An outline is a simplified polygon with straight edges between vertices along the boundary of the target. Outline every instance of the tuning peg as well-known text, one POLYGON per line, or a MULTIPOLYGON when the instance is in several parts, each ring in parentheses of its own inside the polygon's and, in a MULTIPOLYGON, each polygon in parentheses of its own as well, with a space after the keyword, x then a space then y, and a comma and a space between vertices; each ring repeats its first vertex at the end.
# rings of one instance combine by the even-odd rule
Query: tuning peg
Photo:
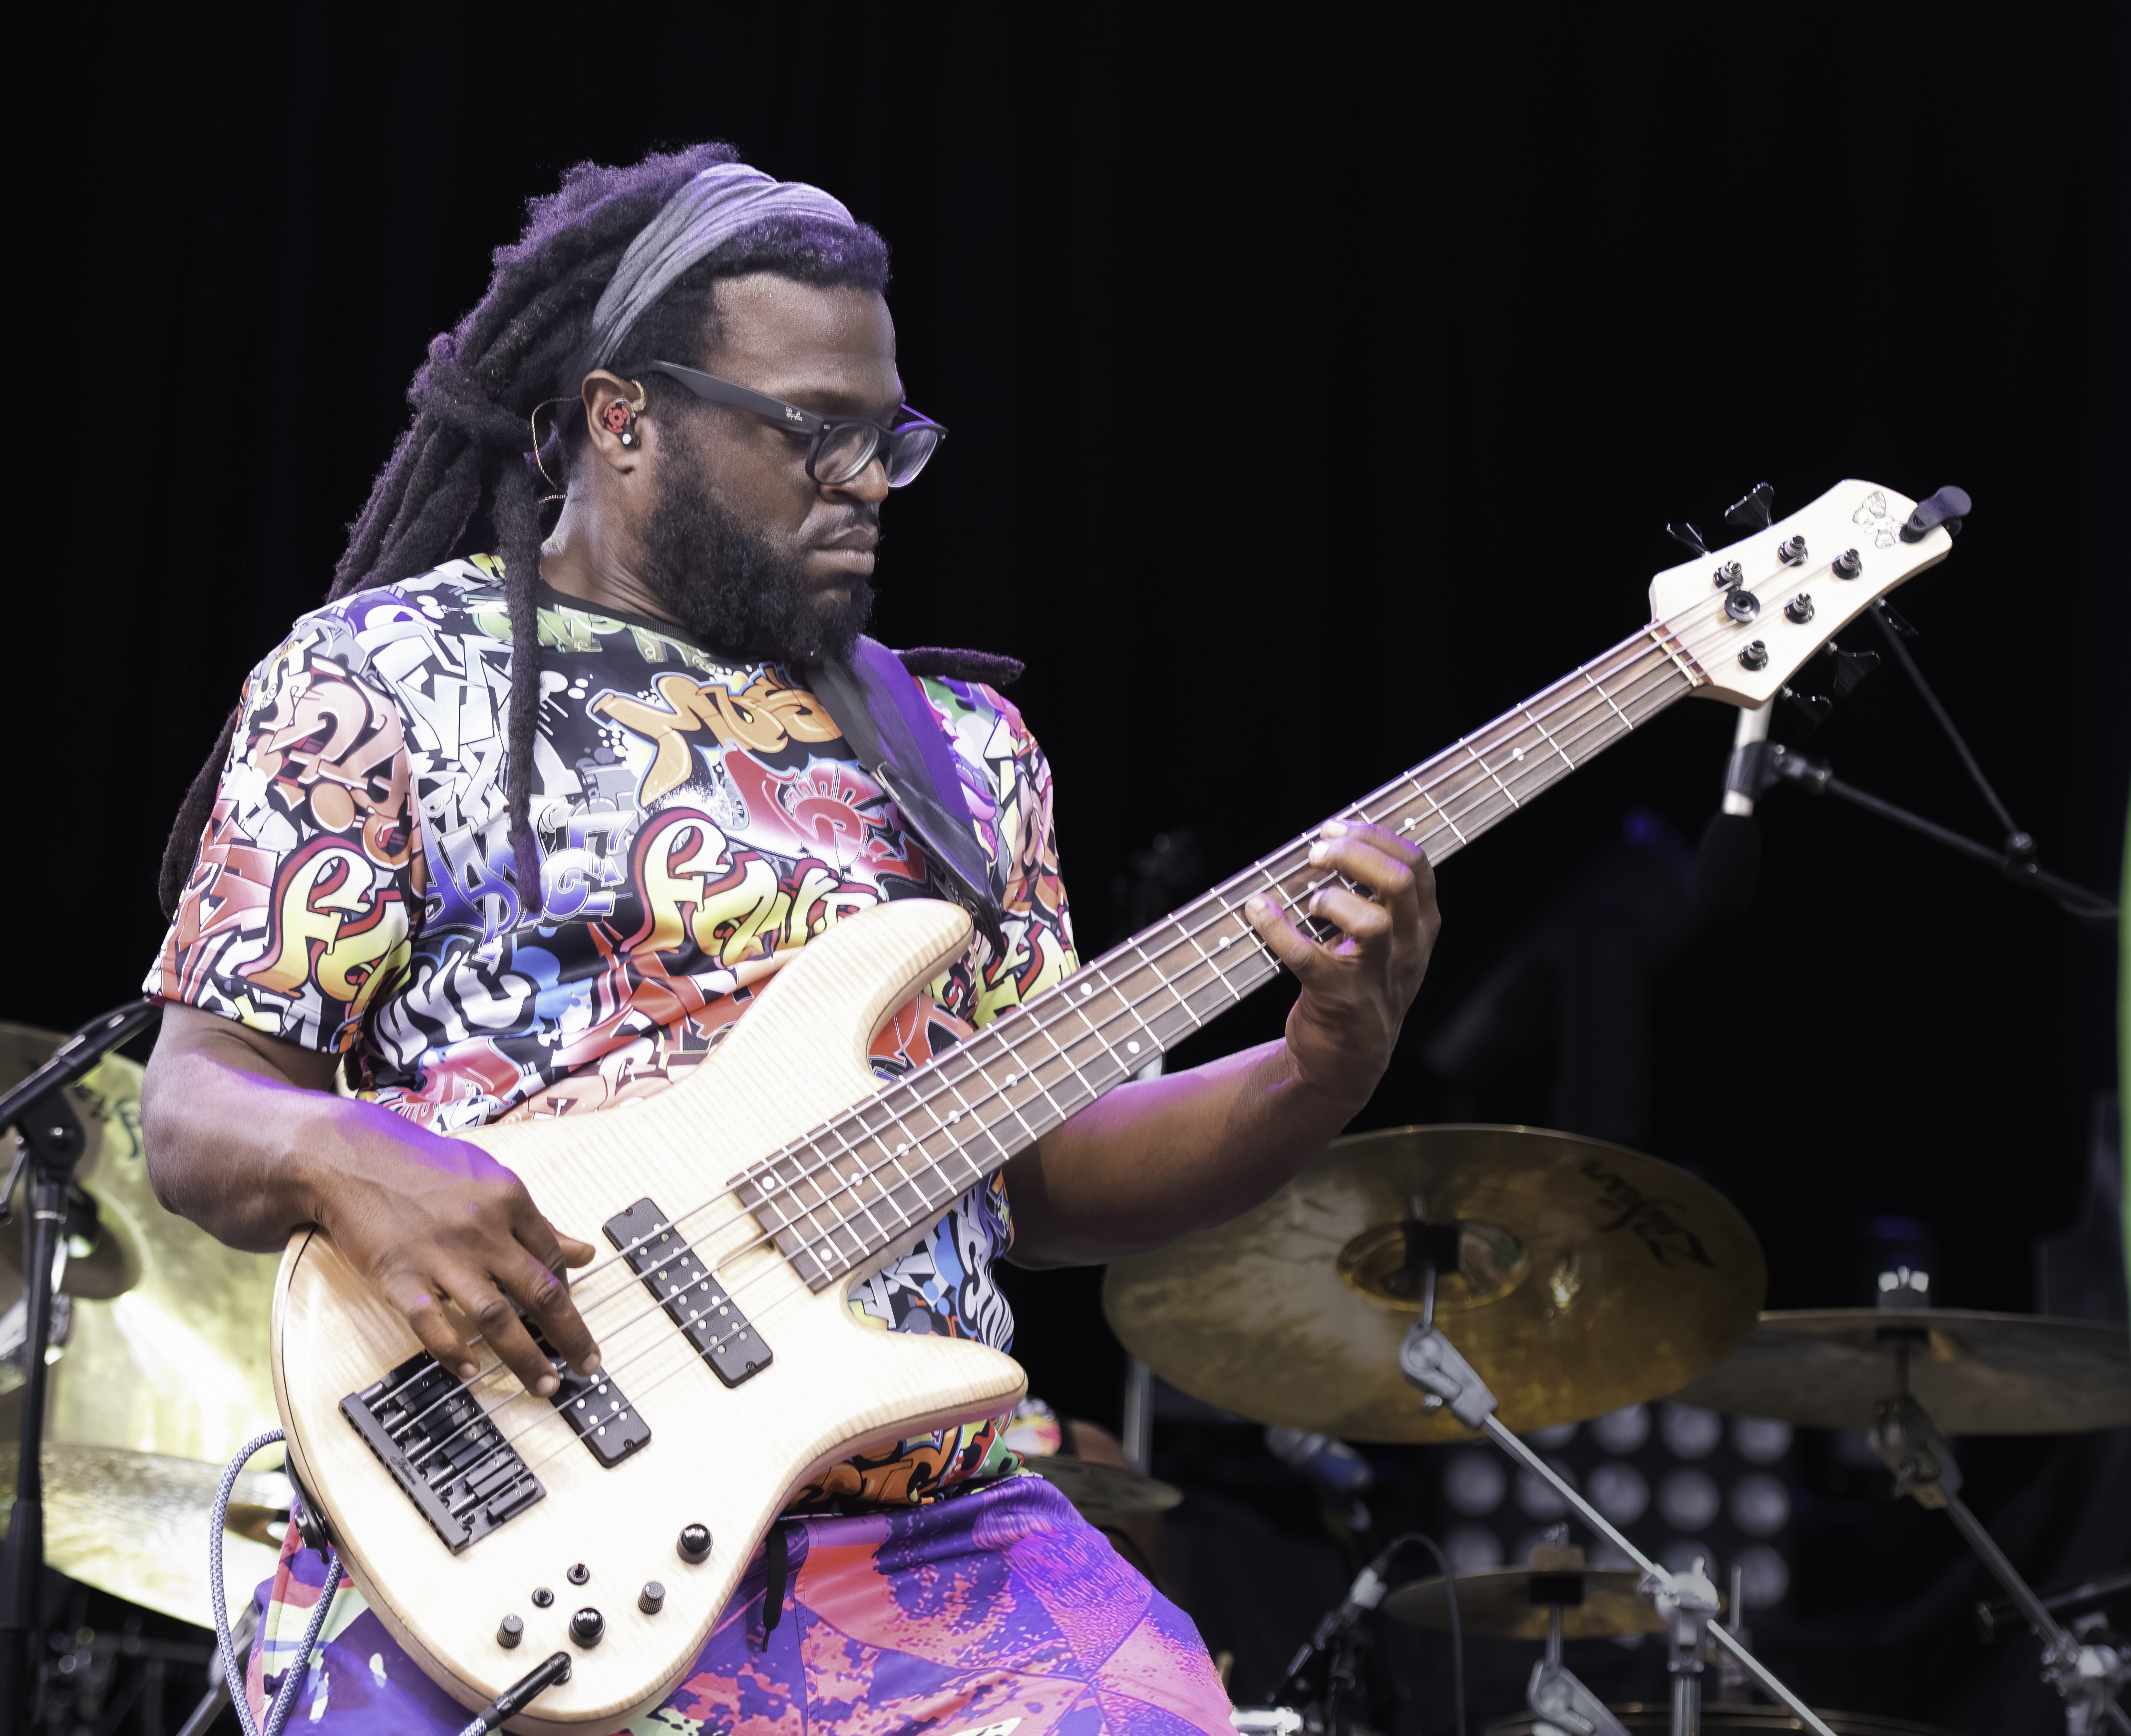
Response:
POLYGON ((1919 630, 1916 629, 1896 611, 1892 605, 1883 599, 1874 605, 1884 626, 1894 634, 1904 640, 1913 640, 1919 637, 1919 630))
POLYGON ((1899 531, 1902 542, 1913 543, 1922 539, 1930 530, 1942 524, 1950 536, 1958 535, 1963 519, 1973 509, 1971 498, 1957 486, 1944 486, 1919 504, 1899 531))
POLYGON ((1726 509, 1723 516, 1727 523, 1749 532, 1768 527, 1772 519, 1774 491, 1771 485, 1765 481, 1757 485, 1737 502, 1726 509))
POLYGON ((1831 715, 1834 706, 1834 700, 1823 696, 1802 692, 1787 686, 1782 689, 1782 696, 1807 717, 1816 728, 1831 715))
POLYGON ((1837 651, 1831 642, 1829 650, 1837 667, 1832 679, 1833 694, 1836 698, 1845 698, 1867 677, 1875 671, 1881 660, 1876 653, 1850 653, 1837 651))
POLYGON ((1700 532, 1690 523, 1683 521, 1679 524, 1668 524, 1665 527, 1667 533, 1675 539, 1694 551, 1698 555, 1707 556, 1709 552, 1700 532))

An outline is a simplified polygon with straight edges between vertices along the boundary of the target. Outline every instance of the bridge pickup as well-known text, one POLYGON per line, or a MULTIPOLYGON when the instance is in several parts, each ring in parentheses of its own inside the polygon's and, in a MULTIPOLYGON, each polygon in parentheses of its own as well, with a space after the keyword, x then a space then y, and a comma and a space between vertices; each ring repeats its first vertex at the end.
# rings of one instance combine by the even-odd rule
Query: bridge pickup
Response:
POLYGON ((647 1198, 606 1222, 604 1231, 727 1388, 735 1387, 771 1364, 773 1356, 758 1332, 663 1212, 647 1198))
POLYGON ((561 1383, 548 1401, 603 1467, 612 1468, 650 1442, 652 1431, 616 1383, 604 1372, 588 1378, 572 1371, 528 1317, 520 1316, 561 1383))
POLYGON ((545 1496, 544 1488, 465 1385, 423 1352, 397 1366, 385 1378, 341 1401, 340 1409, 453 1553, 458 1553, 545 1496))

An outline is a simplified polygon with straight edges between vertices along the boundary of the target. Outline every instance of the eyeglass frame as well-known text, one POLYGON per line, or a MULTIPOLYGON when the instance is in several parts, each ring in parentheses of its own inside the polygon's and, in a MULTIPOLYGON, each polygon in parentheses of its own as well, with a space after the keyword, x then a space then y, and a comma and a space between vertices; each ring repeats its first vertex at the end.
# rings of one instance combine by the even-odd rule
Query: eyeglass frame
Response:
MULTIPOLYGON (((843 486, 855 480, 896 435, 919 427, 932 429, 936 436, 925 462, 949 433, 946 427, 903 402, 898 409, 907 418, 892 428, 864 417, 826 418, 784 401, 697 370, 662 361, 644 362, 630 372, 658 373, 673 378, 700 399, 749 411, 774 422, 787 431, 811 438, 806 467, 809 478, 821 486, 843 486), (816 472, 815 463, 826 441, 839 429, 854 425, 873 429, 880 438, 857 468, 839 483, 824 483, 816 472)), ((902 483, 888 482, 891 487, 906 486, 916 479, 914 474, 902 483)))

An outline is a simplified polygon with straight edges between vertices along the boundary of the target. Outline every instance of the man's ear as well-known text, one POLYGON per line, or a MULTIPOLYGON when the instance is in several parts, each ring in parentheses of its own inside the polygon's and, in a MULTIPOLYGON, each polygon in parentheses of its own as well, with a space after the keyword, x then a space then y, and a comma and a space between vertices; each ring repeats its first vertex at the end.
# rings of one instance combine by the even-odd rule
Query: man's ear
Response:
POLYGON ((580 389, 593 452, 606 462, 624 473, 633 470, 644 446, 640 418, 645 402, 642 383, 625 380, 606 370, 596 370, 586 376, 580 389))

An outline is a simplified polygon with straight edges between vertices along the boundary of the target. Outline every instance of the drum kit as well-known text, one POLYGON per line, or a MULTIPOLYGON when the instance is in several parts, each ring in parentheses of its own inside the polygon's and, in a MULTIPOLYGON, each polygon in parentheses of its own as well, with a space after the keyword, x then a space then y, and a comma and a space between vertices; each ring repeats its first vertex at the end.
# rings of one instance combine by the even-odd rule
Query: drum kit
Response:
MULTIPOLYGON (((1766 1270, 1752 1229, 1721 1194, 1683 1171, 1621 1147, 1522 1127, 1406 1127, 1335 1141, 1269 1201, 1234 1221, 1110 1267, 1104 1306, 1119 1339, 1160 1376, 1192 1397, 1263 1423, 1367 1442, 1451 1442, 1487 1434, 1634 1566, 1589 1566, 1559 1531, 1522 1566, 1420 1580, 1374 1595, 1401 1622, 1538 1643, 1525 1716, 1490 1727, 1507 1733, 1807 1729, 1893 1736, 1924 1725, 1809 1709, 1749 1653, 1702 1571, 1669 1571, 1644 1555, 1520 1437, 1660 1398, 1816 1428, 1867 1429, 1903 1492, 1947 1513, 1981 1552, 2044 1646, 2044 1675, 2065 1696, 2070 1730, 2131 1729, 2112 1697, 2131 1662, 2109 1644, 2074 1638, 2033 1595, 1960 1501, 1958 1473, 1939 1433, 2047 1433, 2131 1425, 2131 1342, 2124 1329, 2090 1322, 1931 1308, 1913 1282, 1892 1283, 1877 1308, 1760 1313, 1766 1270), (1561 1665, 1562 1640, 1639 1633, 1668 1635, 1673 1694, 1663 1705, 1603 1705, 1561 1665), (1713 1656, 1730 1683, 1755 1682, 1776 1704, 1702 1704, 1701 1676, 1713 1656)), ((111 1055, 65 1090, 87 1137, 59 1260, 45 1451, 46 1559, 75 1581, 203 1627, 211 1604, 201 1547, 223 1462, 277 1417, 265 1345, 276 1258, 232 1251, 160 1206, 141 1157, 139 1066, 111 1055)), ((268 1471, 242 1478, 228 1511, 223 1559, 232 1606, 271 1573, 290 1501, 286 1478, 268 1471)), ((1032 1461, 1100 1526, 1174 1506, 1179 1491, 1123 1466, 1062 1455, 1032 1461)), ((0 1433, 19 1435, 24 1308, 20 1258, 1 1244, 0 1433)), ((0 1024, 0 1089, 28 1075, 60 1040, 25 1026, 0 1024)), ((1307 1729, 1308 1707, 1238 1716, 1253 1729, 1307 1729)), ((0 1476, 11 1480, 15 1448, 0 1443, 0 1476)))
MULTIPOLYGON (((1559 1527, 1524 1566, 1421 1580, 1386 1594, 1372 1566, 1348 1600, 1412 1624, 1540 1643, 1522 1716, 1490 1732, 1583 1736, 1636 1729, 1923 1733, 1921 1724, 1810 1709, 1746 1648, 1735 1569, 1729 1622, 1702 1564, 1671 1571, 1645 1555, 1522 1437, 1657 1399, 1819 1428, 1865 1430, 1902 1494, 1949 1515, 2042 1641, 2042 1676, 2063 1697, 2069 1731, 2131 1730, 2114 1695, 2131 1671, 2131 1648, 2100 1627, 2075 1637, 2033 1594, 1965 1505, 1943 1435, 2056 1433, 2131 1426, 2131 1333, 2090 1322, 1933 1308, 1923 1274, 1886 1274, 1876 1308, 1760 1313, 1766 1270, 1753 1231, 1708 1184, 1649 1156, 1592 1141, 1518 1126, 1433 1126, 1391 1130, 1337 1141, 1271 1198, 1243 1217, 1112 1265, 1104 1284, 1105 1311, 1126 1348, 1181 1392, 1255 1422, 1369 1443, 1492 1440, 1631 1566, 1587 1566, 1559 1527), (1562 1665, 1564 1638, 1664 1633, 1672 1693, 1663 1705, 1604 1705, 1562 1665), (1703 1705, 1701 1679, 1713 1660, 1727 1700, 1703 1705), (1737 1698, 1750 1685, 1775 1704, 1737 1698)), ((1281 1686, 1317 1690, 1319 1702, 1238 1715, 1250 1729, 1302 1731, 1324 1722, 1323 1693, 1344 1667, 1325 1649, 1353 1643, 1354 1624, 1329 1616, 1281 1686)))

